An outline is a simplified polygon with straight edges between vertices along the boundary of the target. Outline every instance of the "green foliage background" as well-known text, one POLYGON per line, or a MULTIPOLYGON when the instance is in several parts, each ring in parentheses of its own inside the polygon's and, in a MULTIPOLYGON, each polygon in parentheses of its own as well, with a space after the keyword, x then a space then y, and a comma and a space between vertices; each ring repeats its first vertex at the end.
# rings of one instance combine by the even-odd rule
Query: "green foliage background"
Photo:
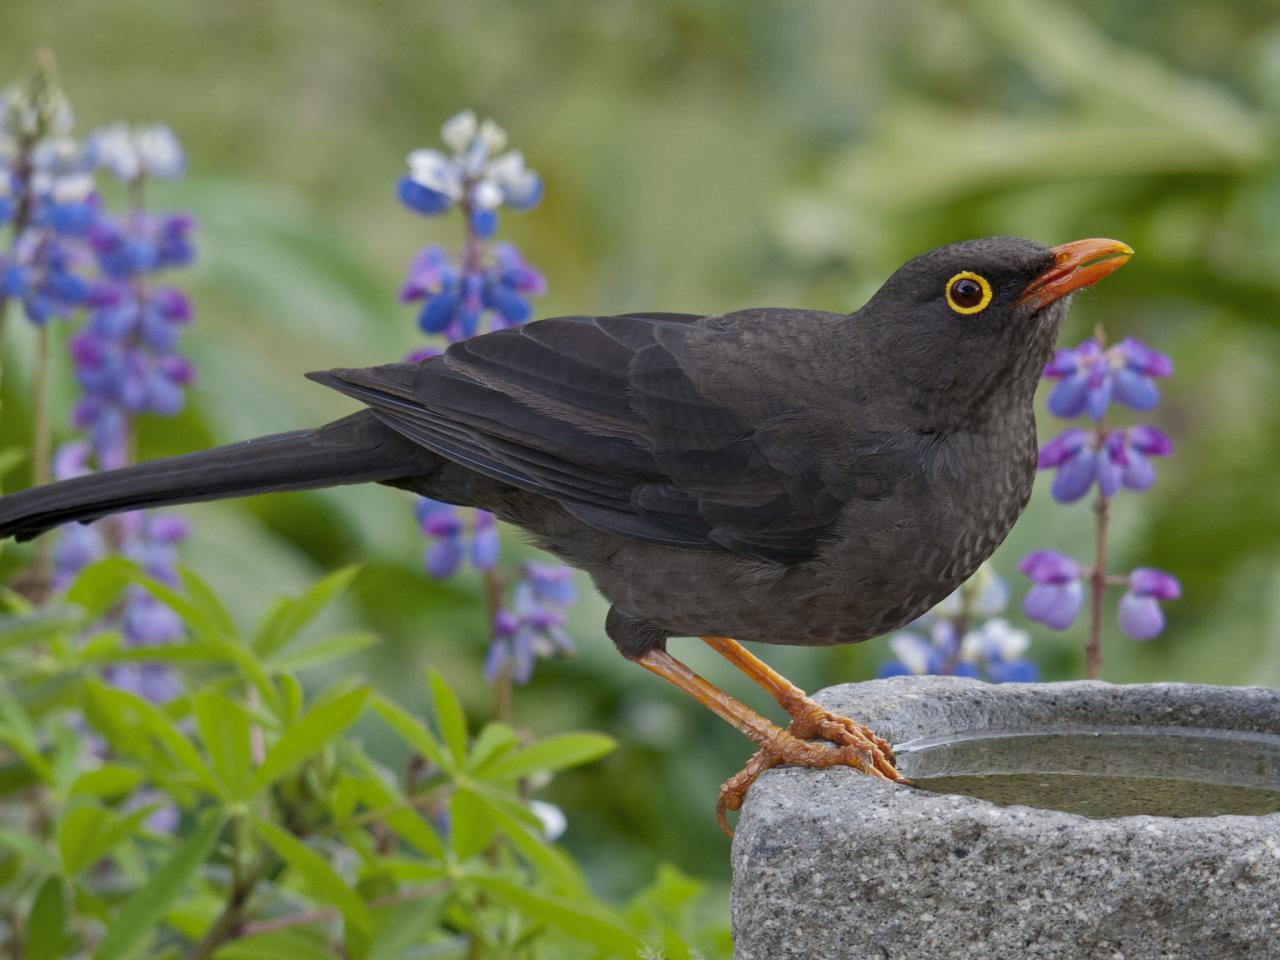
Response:
MULTIPOLYGON (((301 379, 305 370, 386 361, 420 342, 410 313, 393 299, 404 264, 422 242, 456 243, 457 223, 416 219, 397 205, 392 186, 409 148, 434 143, 440 121, 468 105, 500 121, 546 181, 546 201, 532 214, 506 217, 504 229, 549 276, 539 315, 644 309, 716 312, 771 303, 851 310, 907 255, 966 236, 1017 233, 1054 243, 1086 236, 1118 236, 1139 251, 1130 265, 1077 303, 1067 338, 1078 341, 1097 322, 1170 351, 1179 366, 1156 418, 1177 444, 1152 493, 1116 501, 1116 567, 1147 561, 1179 573, 1186 588, 1166 634, 1146 646, 1107 636, 1105 678, 1280 684, 1280 114, 1280 4, 1152 0, 975 0, 913 3, 672 0, 532 3, 291 0, 166 3, 159 0, 7 0, 0 39, 0 73, 18 75, 36 45, 55 49, 83 131, 116 118, 168 121, 189 149, 189 178, 156 188, 156 202, 195 210, 201 259, 187 281, 199 315, 185 343, 201 374, 183 417, 143 424, 142 453, 150 457, 318 422, 351 409, 343 399, 301 379)), ((602 632, 604 604, 593 596, 579 605, 573 626, 582 655, 543 667, 515 702, 518 722, 544 735, 573 728, 604 730, 623 742, 605 761, 560 776, 549 793, 570 818, 566 843, 604 892, 631 893, 665 860, 724 887, 728 848, 710 816, 717 786, 749 753, 735 733, 616 655, 602 632)), ((188 508, 197 532, 185 555, 247 623, 275 597, 351 560, 367 564, 334 622, 380 634, 354 667, 400 703, 421 702, 421 666, 432 664, 451 680, 473 716, 488 711, 480 670, 487 629, 474 580, 431 583, 420 570, 421 541, 402 493, 365 488, 188 508)), ((1086 509, 1053 506, 1044 485, 995 564, 1016 586, 1015 559, 1035 544, 1086 549, 1086 509)), ((770 660, 808 689, 868 677, 887 655, 883 639, 850 649, 772 651, 770 660)), ((1036 632, 1033 654, 1050 680, 1080 675, 1082 635, 1036 632)), ((27 384, 20 368, 5 378, 0 448, 28 442, 27 384)), ((731 691, 759 700, 732 671, 690 642, 675 649, 731 691)), ((392 758, 397 745, 379 728, 365 742, 392 758)), ((4 478, 8 489, 26 484, 21 469, 4 478)), ((71 388, 64 376, 58 409, 67 410, 71 388)), ((14 356, 26 331, 13 323, 14 356)))

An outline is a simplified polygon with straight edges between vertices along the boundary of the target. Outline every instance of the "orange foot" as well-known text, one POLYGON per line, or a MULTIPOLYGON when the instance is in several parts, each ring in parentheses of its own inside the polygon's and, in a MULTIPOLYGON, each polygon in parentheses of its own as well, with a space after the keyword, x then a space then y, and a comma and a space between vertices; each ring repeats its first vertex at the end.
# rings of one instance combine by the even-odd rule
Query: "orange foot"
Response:
POLYGON ((868 775, 897 783, 905 779, 896 769, 892 750, 889 744, 864 725, 826 710, 805 696, 802 710, 797 710, 787 731, 781 731, 750 758, 744 768, 722 785, 716 807, 716 816, 721 829, 730 837, 733 832, 727 821, 727 812, 739 810, 749 789, 758 777, 768 769, 784 764, 813 768, 822 768, 840 765, 850 766, 868 775), (826 740, 830 745, 814 742, 813 739, 826 740))

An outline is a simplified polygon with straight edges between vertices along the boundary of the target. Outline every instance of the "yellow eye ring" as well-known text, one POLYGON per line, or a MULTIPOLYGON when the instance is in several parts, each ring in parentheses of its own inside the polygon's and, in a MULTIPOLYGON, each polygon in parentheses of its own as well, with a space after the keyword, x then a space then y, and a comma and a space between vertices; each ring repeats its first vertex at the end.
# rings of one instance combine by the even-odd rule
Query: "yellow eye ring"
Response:
POLYGON ((953 311, 963 315, 977 314, 988 307, 993 297, 991 284, 982 276, 969 271, 963 271, 951 277, 946 286, 946 298, 948 304, 953 311))

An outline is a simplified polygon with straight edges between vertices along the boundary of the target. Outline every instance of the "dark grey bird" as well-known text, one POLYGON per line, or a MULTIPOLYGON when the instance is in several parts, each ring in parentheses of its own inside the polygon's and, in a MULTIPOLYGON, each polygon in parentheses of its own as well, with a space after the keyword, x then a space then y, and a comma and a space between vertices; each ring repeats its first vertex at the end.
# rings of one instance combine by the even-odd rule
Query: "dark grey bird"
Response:
POLYGON ((863 307, 851 314, 765 307, 712 316, 660 313, 558 317, 473 337, 426 361, 310 374, 311 378, 361 401, 366 409, 334 423, 56 483, 0 499, 0 536, 27 539, 68 521, 88 522, 120 510, 375 481, 455 504, 480 507, 525 530, 539 546, 589 573, 611 605, 605 628, 621 653, 693 695, 753 740, 760 752, 723 788, 718 816, 737 807, 755 775, 776 763, 849 766, 897 780, 890 746, 859 723, 828 713, 736 642, 806 645, 853 643, 893 630, 928 610, 972 574, 1003 540, 1030 498, 1037 447, 1032 400, 1072 294, 1127 262, 1133 250, 1116 240, 1083 240, 1052 248, 1024 238, 990 238, 957 243, 922 254, 898 269, 863 307), (667 639, 698 635, 764 686, 794 719, 784 730, 712 686, 666 652, 667 639))

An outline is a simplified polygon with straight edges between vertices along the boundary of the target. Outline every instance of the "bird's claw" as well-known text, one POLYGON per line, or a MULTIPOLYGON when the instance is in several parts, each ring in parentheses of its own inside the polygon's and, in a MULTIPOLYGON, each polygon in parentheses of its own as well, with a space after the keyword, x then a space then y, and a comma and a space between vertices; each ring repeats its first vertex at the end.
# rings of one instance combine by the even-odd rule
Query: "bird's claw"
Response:
POLYGON ((727 836, 734 835, 727 821, 727 812, 739 810, 749 789, 763 772, 783 764, 814 768, 844 765, 852 767, 870 776, 894 782, 905 780, 894 765, 892 749, 889 744, 866 727, 846 717, 830 713, 814 704, 813 709, 795 718, 787 730, 780 732, 753 755, 742 769, 721 786, 716 808, 717 821, 727 836))
POLYGON ((862 749, 870 761, 870 769, 864 771, 871 775, 896 782, 904 779, 896 769, 894 753, 889 743, 865 726, 847 717, 831 713, 810 700, 810 704, 804 713, 795 717, 789 727, 789 732, 804 740, 821 739, 840 746, 854 746, 862 749))

